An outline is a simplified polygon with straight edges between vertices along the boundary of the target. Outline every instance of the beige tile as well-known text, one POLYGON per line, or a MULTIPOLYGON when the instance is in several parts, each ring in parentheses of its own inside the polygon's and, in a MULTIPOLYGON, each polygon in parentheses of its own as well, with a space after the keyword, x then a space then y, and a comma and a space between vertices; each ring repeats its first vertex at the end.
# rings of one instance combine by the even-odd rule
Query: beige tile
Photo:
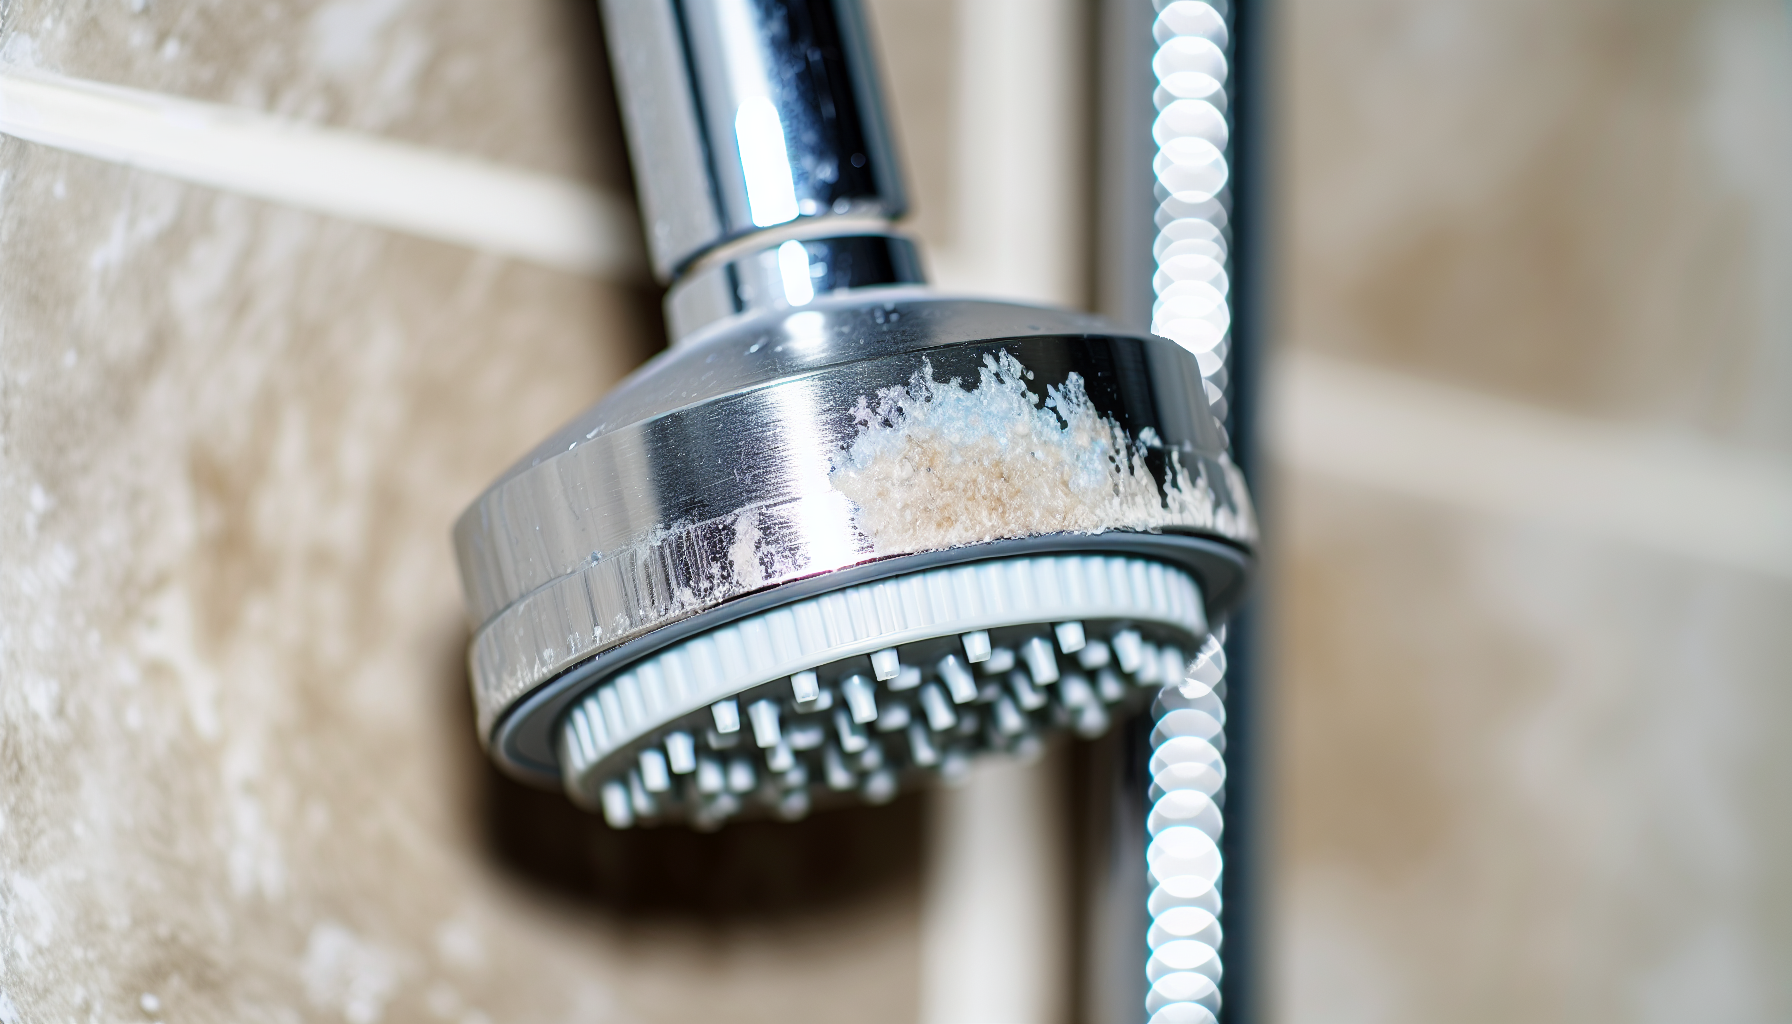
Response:
POLYGON ((1276 592, 1280 871, 1280 991, 1287 1020, 1777 1020, 1792 1010, 1792 988, 1777 967, 1792 949, 1792 823, 1781 811, 1792 768, 1778 725, 1792 713, 1792 696, 1783 685, 1792 649, 1782 625, 1792 610, 1786 585, 1528 526, 1456 513, 1310 478, 1284 482, 1276 592))
POLYGON ((955 0, 870 0, 865 4, 881 51, 888 56, 882 67, 883 82, 909 190, 910 213, 903 226, 924 241, 927 249, 954 244, 960 212, 957 207, 959 169, 955 159, 959 123, 954 103, 960 87, 959 3, 955 0))
POLYGON ((1783 5, 1765 0, 1702 3, 1353 0, 1291 3, 1281 13, 1281 285, 1290 340, 1580 412, 1699 431, 1792 453, 1792 348, 1785 341, 1792 311, 1783 283, 1792 272, 1792 205, 1782 184, 1792 172, 1792 53, 1783 5))
MULTIPOLYGON (((497 778, 473 740, 462 657, 467 634, 447 534, 452 519, 491 477, 660 344, 652 296, 216 193, 8 139, 0 139, 0 831, 0 1017, 7 1019, 351 1020, 906 1020, 914 1018, 918 806, 904 803, 888 815, 825 815, 806 827, 616 837, 563 801, 497 778)), ((606 73, 578 14, 559 4, 210 5, 18 2, 6 8, 5 45, 63 73, 251 105, 616 184, 619 142, 585 83, 606 73), (337 67, 307 48, 330 17, 367 29, 367 50, 337 67)))
POLYGON ((625 190, 629 186, 626 153, 613 143, 618 129, 595 4, 531 1, 484 5, 456 0, 297 0, 258 3, 206 0, 170 4, 159 0, 16 0, 5 13, 5 54, 11 62, 82 78, 254 109, 328 126, 360 130, 499 161, 511 166, 582 178, 625 190))
MULTIPOLYGON (((1792 988, 1779 967, 1792 952, 1792 822, 1782 810, 1792 775, 1780 724, 1788 719, 1791 591, 1782 579, 1631 548, 1590 527, 1575 531, 1392 496, 1319 469, 1282 470, 1269 494, 1279 844, 1276 985, 1282 1019, 1294 1021, 1773 1020, 1792 1014, 1792 988)), ((1692 435, 1783 458, 1792 454, 1792 307, 1787 306, 1792 30, 1781 3, 1294 2, 1281 8, 1280 342, 1570 413, 1600 428, 1692 435)))

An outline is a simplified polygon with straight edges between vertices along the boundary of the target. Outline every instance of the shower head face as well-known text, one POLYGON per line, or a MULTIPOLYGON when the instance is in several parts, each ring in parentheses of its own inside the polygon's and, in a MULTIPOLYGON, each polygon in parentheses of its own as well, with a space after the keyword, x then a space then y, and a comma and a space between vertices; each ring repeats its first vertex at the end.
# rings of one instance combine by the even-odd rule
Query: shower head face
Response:
POLYGON ((885 802, 901 787, 934 774, 961 778, 973 758, 989 752, 1030 753, 1048 731, 1069 730, 1092 737, 1106 730, 1113 715, 1137 708, 1166 680, 1179 680, 1206 632, 1202 594, 1188 572, 1137 556, 1032 555, 915 571, 840 589, 732 622, 663 648, 577 698, 558 725, 559 765, 568 792, 621 828, 637 822, 675 820, 710 828, 740 813, 800 817, 815 806, 846 801, 885 802))
MULTIPOLYGON (((1134 632, 1145 642, 1189 653, 1240 592, 1256 534, 1248 497, 1205 405, 1195 359, 1164 340, 1127 335, 1095 317, 995 302, 936 298, 908 289, 859 289, 793 310, 730 319, 662 355, 508 471, 461 517, 454 536, 476 630, 470 657, 480 732, 499 762, 518 775, 562 780, 576 797, 601 806, 606 785, 647 769, 629 816, 710 821, 730 800, 672 804, 649 749, 659 749, 675 787, 686 773, 671 771, 673 732, 720 742, 693 752, 731 766, 727 731, 697 725, 728 699, 750 731, 750 708, 770 700, 782 723, 813 724, 791 678, 809 672, 841 702, 847 680, 860 675, 905 724, 878 734, 885 764, 860 770, 854 793, 872 799, 914 777, 1052 728, 1075 727, 1082 692, 1075 686, 1030 712, 1022 733, 988 732, 1000 701, 955 703, 954 735, 911 734, 928 683, 948 687, 937 652, 986 631, 993 648, 1045 636, 1058 660, 1074 655, 1056 640, 1058 625, 1077 621, 1093 641, 1134 632), (1196 617, 1164 618, 1164 606, 1013 602, 994 610, 954 612, 767 660, 741 657, 633 705, 617 703, 619 719, 586 700, 611 688, 620 703, 653 659, 717 640, 728 627, 772 629, 770 616, 883 580, 899 590, 930 571, 1095 555, 1172 573, 1187 583, 1196 617), (923 675, 920 687, 893 688, 870 663, 882 650, 923 675), (603 712, 601 743, 591 712, 603 712)), ((738 805, 794 814, 803 802, 778 789, 779 799, 731 797, 738 805)), ((776 741, 757 752, 755 794, 784 757, 776 741)), ((808 770, 812 804, 834 798, 820 760, 808 770)))

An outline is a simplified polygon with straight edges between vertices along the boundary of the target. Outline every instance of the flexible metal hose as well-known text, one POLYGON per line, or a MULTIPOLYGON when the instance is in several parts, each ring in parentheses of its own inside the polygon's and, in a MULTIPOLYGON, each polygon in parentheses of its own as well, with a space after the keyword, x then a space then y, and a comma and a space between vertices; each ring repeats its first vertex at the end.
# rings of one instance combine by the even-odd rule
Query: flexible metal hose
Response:
MULTIPOLYGON (((1229 3, 1225 0, 1153 0, 1159 14, 1153 26, 1156 118, 1152 132, 1157 151, 1153 164, 1158 199, 1152 332, 1176 341, 1196 356, 1210 406, 1223 423, 1227 417, 1230 379, 1229 222, 1229 3)), ((1148 868, 1151 885, 1147 1009, 1153 1024, 1209 1024, 1219 1014, 1221 969, 1221 834, 1225 776, 1224 627, 1203 645, 1181 685, 1165 685, 1154 705, 1155 727, 1151 736, 1148 868)))
POLYGON ((1222 860, 1218 843, 1223 829, 1225 766, 1224 652, 1222 632, 1210 637, 1195 657, 1182 684, 1165 686, 1154 703, 1150 764, 1152 807, 1146 823, 1150 837, 1147 856, 1151 892, 1148 907, 1150 913, 1147 1010, 1153 1024, 1205 1024, 1214 1020, 1220 1005, 1221 958, 1220 895, 1222 860))

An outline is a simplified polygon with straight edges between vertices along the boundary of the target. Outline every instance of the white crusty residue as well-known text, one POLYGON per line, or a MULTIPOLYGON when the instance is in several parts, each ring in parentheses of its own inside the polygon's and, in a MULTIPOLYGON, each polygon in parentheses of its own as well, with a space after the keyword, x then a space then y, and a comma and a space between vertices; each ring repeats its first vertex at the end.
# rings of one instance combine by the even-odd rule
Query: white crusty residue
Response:
POLYGON ((735 520, 733 541, 729 550, 730 565, 735 585, 744 590, 758 588, 766 581, 760 559, 760 545, 762 537, 759 525, 759 511, 755 508, 740 513, 735 520))
POLYGON ((1035 375, 1006 351, 985 356, 976 387, 967 390, 958 379, 937 383, 926 360, 907 385, 881 389, 874 399, 862 396, 851 413, 858 427, 854 441, 834 458, 830 482, 857 505, 856 523, 879 553, 896 553, 1048 533, 1215 527, 1214 497, 1204 477, 1189 475, 1174 448, 1167 452, 1167 484, 1161 487, 1145 461, 1147 452, 1161 446, 1150 429, 1133 439, 1117 421, 1096 411, 1081 377, 1073 372, 1041 400, 1026 384, 1035 375))

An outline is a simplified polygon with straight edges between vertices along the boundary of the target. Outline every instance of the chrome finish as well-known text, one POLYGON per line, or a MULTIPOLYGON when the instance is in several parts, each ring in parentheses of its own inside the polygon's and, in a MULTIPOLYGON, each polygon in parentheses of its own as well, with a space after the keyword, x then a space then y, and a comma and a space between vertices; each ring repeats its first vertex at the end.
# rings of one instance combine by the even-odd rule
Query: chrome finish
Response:
MULTIPOLYGON (((506 473, 460 518, 454 533, 468 605, 476 626, 470 657, 481 738, 528 728, 505 719, 527 702, 532 717, 560 707, 570 668, 585 679, 610 657, 636 659, 682 635, 674 627, 701 615, 709 626, 754 609, 754 595, 774 603, 931 563, 975 560, 1014 548, 1067 551, 1140 550, 1195 570, 1214 614, 1232 604, 1256 533, 1249 498, 1203 402, 1195 359, 1166 340, 1121 334, 1096 317, 1004 303, 940 298, 829 305, 739 319, 725 329, 664 353, 506 473), (949 534, 882 545, 861 526, 864 511, 838 487, 838 463, 863 429, 853 413, 883 390, 908 385, 927 366, 937 381, 972 381, 1004 352, 1035 374, 1024 386, 1039 399, 1077 374, 1094 409, 1134 440, 1151 439, 1144 466, 1161 487, 1181 468, 1188 499, 1146 524, 1118 519, 1073 532, 995 531, 972 542, 949 534)), ((500 759, 521 772, 552 770, 551 743, 539 745, 494 745, 500 759)), ((1028 494, 1003 495, 998 477, 980 500, 1032 500, 1028 494)))
MULTIPOLYGON (((656 272, 672 283, 665 308, 675 344, 500 477, 459 519, 453 533, 474 634, 469 657, 480 738, 508 771, 547 782, 566 770, 569 790, 615 822, 651 820, 693 792, 718 822, 760 785, 747 751, 761 749, 780 815, 806 813, 810 778, 877 803, 894 795, 902 763, 955 776, 979 749, 1020 749, 1038 741, 1028 716, 1044 707, 1040 687, 1059 692, 1045 725, 1096 733, 1110 720, 1088 679, 1059 673, 1048 635, 1068 657, 1108 649, 1108 637, 1087 642, 1080 612, 1037 623, 997 623, 941 621, 920 649, 893 635, 850 657, 864 684, 836 680, 828 666, 790 665, 773 685, 707 674, 663 720, 642 718, 614 750, 585 735, 659 655, 808 600, 937 568, 1043 555, 1121 556, 1183 574, 1216 622, 1240 597, 1257 534, 1249 497, 1206 402, 1197 358, 1171 343, 1072 312, 928 293, 913 245, 888 227, 904 206, 856 0, 603 0, 656 272), (805 762, 778 722, 832 696, 836 681, 844 703, 830 713, 840 741, 805 762), (881 740, 866 733, 861 702, 882 684, 893 702, 878 735, 907 736, 907 754, 886 765, 881 740), (973 722, 967 701, 988 699, 989 744, 932 735, 920 723, 973 722), (1031 676, 1014 668, 1024 647, 1031 676)), ((1135 627, 1109 621, 1122 669, 1147 684, 1159 673, 1135 627)), ((792 737, 822 733, 791 718, 792 737)), ((1101 693, 1122 693, 1115 678, 1099 678, 1101 693)))
MULTIPOLYGON (((882 233, 806 239, 789 238, 733 255, 724 261, 708 262, 687 272, 668 292, 665 303, 668 332, 675 346, 696 335, 704 328, 741 314, 772 313, 810 305, 819 297, 846 290, 880 286, 922 285, 925 281, 915 245, 906 238, 882 233)), ((866 294, 851 301, 878 301, 883 295, 866 294)))
POLYGON ((906 206, 890 133, 884 120, 865 18, 857 0, 603 0, 608 37, 655 273, 669 282, 707 249, 754 231, 806 218, 856 217, 894 220, 906 206))

